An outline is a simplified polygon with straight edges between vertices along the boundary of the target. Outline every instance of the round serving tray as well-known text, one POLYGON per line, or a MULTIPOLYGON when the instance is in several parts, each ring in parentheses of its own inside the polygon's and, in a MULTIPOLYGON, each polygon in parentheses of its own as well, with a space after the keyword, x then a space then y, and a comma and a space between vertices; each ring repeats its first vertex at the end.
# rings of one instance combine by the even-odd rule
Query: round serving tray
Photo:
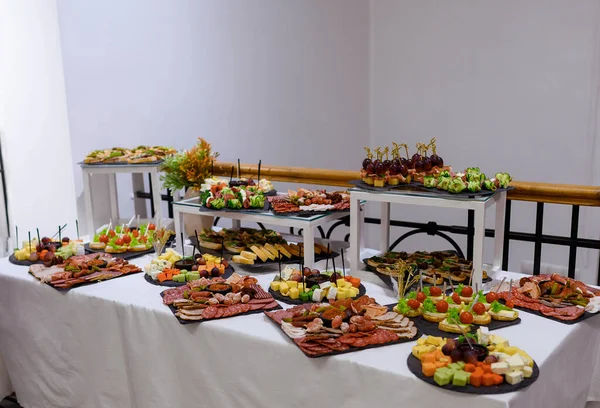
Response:
POLYGON ((467 385, 463 387, 457 386, 450 384, 444 386, 440 386, 434 381, 433 377, 427 377, 422 372, 421 361, 410 353, 407 360, 407 364, 410 371, 419 379, 441 389, 463 393, 482 395, 499 394, 508 393, 524 389, 536 381, 540 373, 538 365, 534 362, 533 373, 531 377, 525 379, 518 384, 512 385, 505 382, 499 385, 475 387, 471 385, 467 385))
MULTIPOLYGON (((178 287, 187 284, 187 282, 182 282, 166 281, 161 283, 157 280, 153 280, 148 274, 144 273, 144 279, 149 283, 157 286, 174 287, 178 287)), ((230 265, 225 268, 224 274, 219 276, 226 279, 230 277, 234 273, 234 268, 230 265)))
MULTIPOLYGON (((305 301, 298 299, 292 299, 286 296, 281 295, 280 292, 272 290, 269 286, 269 293, 278 301, 283 302, 289 304, 293 304, 298 305, 308 303, 320 303, 311 301, 313 300, 305 301)), ((366 288, 360 283, 359 290, 359 294, 355 297, 351 299, 356 299, 366 294, 366 288)), ((328 301, 325 298, 323 301, 324 302, 328 301)))

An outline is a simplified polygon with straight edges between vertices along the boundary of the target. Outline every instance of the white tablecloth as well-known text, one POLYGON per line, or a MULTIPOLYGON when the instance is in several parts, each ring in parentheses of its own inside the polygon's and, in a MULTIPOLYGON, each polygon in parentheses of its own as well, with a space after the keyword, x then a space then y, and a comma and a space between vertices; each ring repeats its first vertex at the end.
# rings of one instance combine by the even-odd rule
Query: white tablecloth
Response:
MULTIPOLYGON (((76 407, 153 408, 194 406, 215 407, 305 407, 309 405, 356 407, 395 407, 399 406, 461 408, 475 404, 479 407, 583 407, 587 399, 600 399, 600 371, 593 372, 600 354, 600 318, 596 317, 572 326, 565 325, 522 312, 522 324, 497 331, 514 344, 528 351, 542 369, 537 382, 521 392, 494 396, 475 396, 450 392, 430 386, 412 375, 405 364, 413 342, 313 360, 305 357, 277 327, 260 314, 192 325, 181 326, 162 302, 159 293, 165 288, 148 284, 140 274, 79 288, 63 293, 38 282, 28 274, 26 268, 12 265, 4 258, 0 262, 0 351, 21 404, 26 408, 51 407, 76 407)), ((383 304, 394 302, 392 294, 378 285, 366 283, 367 293, 383 304)), ((266 288, 274 273, 257 274, 261 283, 266 288)), ((135 263, 143 265, 148 259, 141 259, 135 263)))

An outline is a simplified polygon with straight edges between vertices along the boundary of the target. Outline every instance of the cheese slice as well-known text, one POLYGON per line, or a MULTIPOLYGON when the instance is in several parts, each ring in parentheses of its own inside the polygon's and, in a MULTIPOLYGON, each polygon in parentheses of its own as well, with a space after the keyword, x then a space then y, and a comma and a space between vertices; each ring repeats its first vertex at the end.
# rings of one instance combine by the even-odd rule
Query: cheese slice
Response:
POLYGON ((282 255, 288 258, 288 259, 292 257, 292 255, 283 245, 279 244, 275 244, 275 248, 279 251, 280 251, 282 255))
POLYGON ((277 259, 279 257, 279 253, 277 249, 273 246, 272 245, 267 243, 263 246, 263 250, 268 253, 272 255, 277 259))
POLYGON ((240 254, 240 256, 245 258, 255 260, 257 259, 257 255, 254 253, 247 251, 242 251, 240 254))
POLYGON ((251 246, 250 248, 263 262, 267 262, 267 261, 269 258, 259 247, 255 246, 251 246))

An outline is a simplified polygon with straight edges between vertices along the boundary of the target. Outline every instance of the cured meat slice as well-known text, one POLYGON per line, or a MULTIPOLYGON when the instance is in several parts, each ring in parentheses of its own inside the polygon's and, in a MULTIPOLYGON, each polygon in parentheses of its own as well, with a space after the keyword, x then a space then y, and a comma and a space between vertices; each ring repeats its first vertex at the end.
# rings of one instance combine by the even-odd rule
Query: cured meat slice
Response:
POLYGON ((276 301, 272 301, 271 303, 262 306, 263 311, 264 310, 267 310, 275 308, 279 306, 279 305, 276 301))
POLYGON ((215 316, 216 319, 219 318, 223 317, 224 311, 225 313, 225 308, 218 308, 217 312, 215 316))
MULTIPOLYGON (((253 303, 255 304, 245 304, 248 305, 251 311, 262 310, 264 306, 267 306, 264 304, 259 304, 253 303)), ((281 317, 283 318, 279 319, 281 322, 282 319, 287 317, 281 317)), ((293 314, 288 317, 289 318, 290 318, 294 315, 293 314)), ((279 324, 281 323, 280 321, 279 324)))
POLYGON ((252 299, 247 303, 252 304, 267 304, 273 302, 274 299, 271 297, 263 299, 252 299))
POLYGON ((204 319, 211 319, 215 318, 220 308, 219 308, 212 306, 207 307, 209 308, 204 309, 203 314, 204 319))

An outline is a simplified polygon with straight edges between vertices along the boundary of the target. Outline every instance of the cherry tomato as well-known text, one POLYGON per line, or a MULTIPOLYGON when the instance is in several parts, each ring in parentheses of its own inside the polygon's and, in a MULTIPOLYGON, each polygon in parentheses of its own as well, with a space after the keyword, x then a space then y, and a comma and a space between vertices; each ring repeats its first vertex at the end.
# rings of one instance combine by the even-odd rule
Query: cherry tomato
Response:
POLYGON ((107 235, 102 234, 99 238, 99 242, 104 243, 108 243, 109 239, 107 235))
POLYGON ((426 297, 425 293, 421 292, 418 292, 417 295, 416 300, 417 300, 422 303, 426 298, 426 297))
POLYGON ((490 293, 486 294, 486 302, 488 303, 492 303, 492 302, 497 300, 497 294, 494 292, 488 292, 490 293))
POLYGON ((116 233, 115 231, 111 229, 110 231, 109 229, 108 236, 112 238, 113 237, 117 234, 116 233))
POLYGON ((118 238, 115 242, 115 243, 117 246, 121 246, 125 243, 124 242, 122 238, 118 238))
POLYGON ((441 295, 442 293, 442 292, 441 288, 434 286, 430 288, 430 292, 431 296, 435 296, 436 297, 441 295))
POLYGON ((459 305, 463 302, 462 301, 458 293, 454 292, 451 297, 454 303, 458 305, 459 305))
POLYGON ((123 232, 124 233, 126 233, 130 232, 130 228, 129 227, 124 227, 123 232))
POLYGON ((472 287, 468 286, 465 286, 462 290, 461 296, 466 297, 470 297, 473 295, 473 291, 472 287))
POLYGON ((129 244, 131 241, 131 237, 128 235, 124 235, 122 238, 122 239, 125 244, 129 244))
POLYGON ((411 309, 415 310, 419 309, 420 305, 420 303, 418 300, 414 299, 409 299, 407 302, 407 304, 411 309))
POLYGON ((460 320, 462 324, 472 324, 473 322, 473 316, 470 312, 466 311, 463 311, 460 315, 460 320))
POLYGON ((148 230, 152 230, 151 231, 156 229, 156 226, 154 224, 150 223, 148 226, 148 230))
POLYGON ((477 314, 478 315, 483 315, 486 311, 485 305, 483 303, 479 302, 478 302, 473 305, 473 312, 477 314))
POLYGON ((139 232, 137 229, 132 231, 132 235, 137 238, 138 236, 139 238, 139 232))
POLYGON ((442 313, 446 313, 448 310, 449 306, 446 300, 441 300, 436 303, 436 308, 437 312, 442 313))
POLYGON ((141 236, 139 239, 140 242, 146 243, 147 241, 147 237, 145 236, 141 236))
POLYGON ((514 301, 510 299, 505 302, 505 306, 512 309, 513 307, 514 309, 514 301))

